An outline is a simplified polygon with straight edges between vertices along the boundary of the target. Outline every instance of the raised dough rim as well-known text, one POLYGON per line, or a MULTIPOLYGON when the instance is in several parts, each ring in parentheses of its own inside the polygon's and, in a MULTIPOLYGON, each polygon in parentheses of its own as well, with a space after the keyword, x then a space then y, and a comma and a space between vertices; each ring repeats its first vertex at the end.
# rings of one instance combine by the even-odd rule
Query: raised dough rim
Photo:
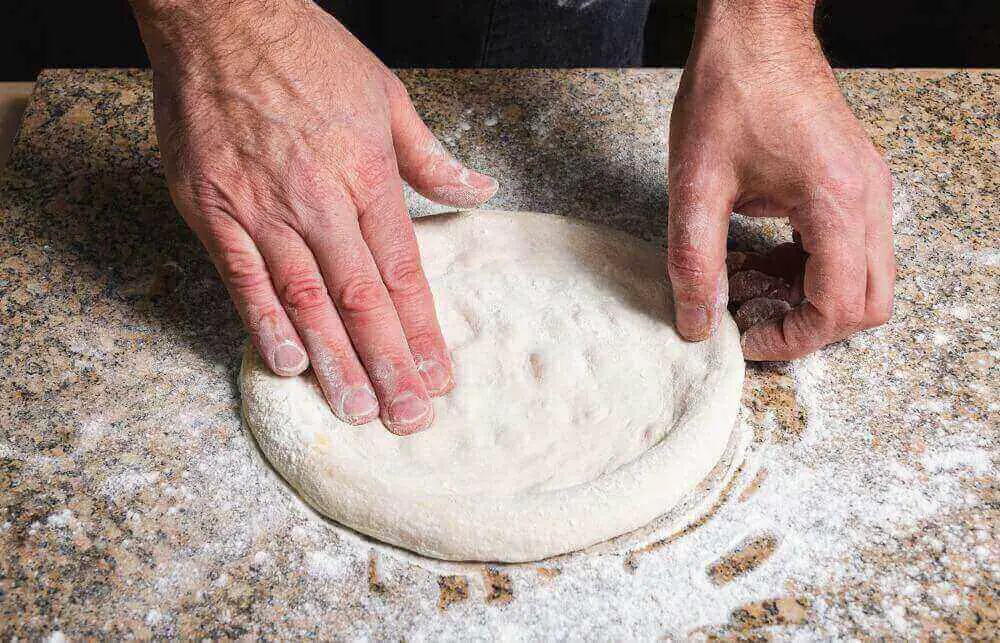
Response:
POLYGON ((668 511, 642 527, 584 548, 559 554, 543 559, 517 562, 444 560, 430 557, 374 538, 325 515, 307 501, 269 461, 260 446, 244 415, 245 411, 241 403, 242 428, 251 446, 251 456, 262 468, 265 474, 301 512, 303 516, 335 531, 339 538, 344 538, 362 548, 376 548, 380 551, 443 574, 479 572, 483 563, 515 567, 543 563, 558 563, 576 555, 595 555, 600 556, 642 553, 646 548, 657 549, 659 544, 672 539, 679 532, 717 513, 720 506, 728 501, 739 488, 753 435, 741 417, 737 417, 726 449, 711 473, 668 511))

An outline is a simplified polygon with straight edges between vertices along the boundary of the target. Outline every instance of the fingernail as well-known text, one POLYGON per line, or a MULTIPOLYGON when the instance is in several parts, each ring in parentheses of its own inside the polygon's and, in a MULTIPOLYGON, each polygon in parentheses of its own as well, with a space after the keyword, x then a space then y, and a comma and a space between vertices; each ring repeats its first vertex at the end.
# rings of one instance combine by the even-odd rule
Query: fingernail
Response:
POLYGON ((690 341, 700 341, 706 339, 708 335, 708 313, 706 307, 702 306, 679 306, 676 313, 676 318, 677 330, 684 338, 690 341))
POLYGON ((342 411, 347 420, 353 423, 357 423, 373 420, 378 410, 378 402, 372 389, 368 385, 355 387, 345 392, 342 403, 342 411))
POLYGON ((492 195, 498 188, 498 182, 493 178, 487 175, 476 172, 463 167, 459 175, 459 179, 462 184, 479 191, 489 191, 492 195))
POLYGON ((417 369, 421 376, 428 391, 432 395, 437 395, 445 392, 451 388, 452 380, 450 374, 446 368, 436 360, 432 359, 423 359, 418 361, 417 369))
POLYGON ((272 357, 273 363, 279 374, 286 375, 296 375, 304 369, 307 362, 307 356, 299 347, 290 341, 286 340, 280 344, 273 352, 272 357))
POLYGON ((432 406, 427 402, 411 392, 406 392, 399 395, 393 400, 388 409, 388 418, 390 422, 395 425, 417 425, 423 422, 430 414, 432 406))

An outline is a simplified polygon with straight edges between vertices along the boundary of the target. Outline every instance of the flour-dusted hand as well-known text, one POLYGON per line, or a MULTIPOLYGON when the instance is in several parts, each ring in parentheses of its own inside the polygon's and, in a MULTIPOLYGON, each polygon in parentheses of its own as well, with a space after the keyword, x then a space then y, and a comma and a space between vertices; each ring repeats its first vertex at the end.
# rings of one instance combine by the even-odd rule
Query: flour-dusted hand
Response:
POLYGON ((804 301, 777 320, 765 321, 748 329, 742 340, 745 356, 752 360, 785 360, 800 357, 859 330, 885 323, 891 314, 895 268, 891 235, 891 180, 886 165, 847 106, 812 31, 812 0, 705 0, 700 5, 695 39, 670 120, 668 266, 676 302, 678 331, 689 340, 703 340, 713 331, 726 306, 726 236, 732 210, 751 216, 788 217, 807 255, 803 285, 804 301))
POLYGON ((360 425, 379 416, 391 431, 405 435, 426 428, 434 418, 430 398, 451 388, 451 366, 422 267, 402 190, 403 179, 428 198, 456 207, 471 207, 490 199, 498 186, 493 179, 466 169, 444 150, 416 113, 401 82, 332 17, 307 0, 242 0, 219 2, 196 0, 133 0, 153 66, 156 125, 171 195, 183 217, 204 243, 261 355, 275 374, 296 375, 311 365, 334 412, 343 420, 360 425))

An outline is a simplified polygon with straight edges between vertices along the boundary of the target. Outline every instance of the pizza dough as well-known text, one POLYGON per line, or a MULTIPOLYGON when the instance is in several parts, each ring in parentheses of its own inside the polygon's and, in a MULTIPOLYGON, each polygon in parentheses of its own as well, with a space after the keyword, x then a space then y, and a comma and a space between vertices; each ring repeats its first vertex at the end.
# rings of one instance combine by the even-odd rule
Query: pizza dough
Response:
POLYGON ((340 422, 330 411, 310 372, 294 379, 274 376, 251 348, 245 354, 240 378, 244 415, 263 452, 280 474, 319 512, 362 533, 424 555, 449 560, 528 561, 576 550, 639 528, 671 509, 713 469, 726 447, 737 417, 744 368, 737 329, 728 314, 711 341, 686 343, 674 331, 663 253, 633 237, 604 227, 551 215, 483 211, 422 218, 414 224, 444 334, 454 359, 455 390, 435 403, 436 421, 429 430, 406 438, 392 435, 377 421, 358 428, 340 422))

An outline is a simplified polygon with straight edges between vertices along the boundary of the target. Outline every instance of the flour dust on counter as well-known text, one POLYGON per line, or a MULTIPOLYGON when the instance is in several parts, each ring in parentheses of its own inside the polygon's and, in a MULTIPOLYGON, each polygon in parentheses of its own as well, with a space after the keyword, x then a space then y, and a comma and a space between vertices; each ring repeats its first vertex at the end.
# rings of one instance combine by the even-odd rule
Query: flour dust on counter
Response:
POLYGON ((435 402, 436 424, 410 437, 394 435, 377 422, 354 428, 335 417, 311 374, 289 379, 271 374, 252 348, 246 351, 240 382, 245 416, 264 454, 308 503, 332 519, 385 542, 439 559, 524 562, 579 550, 645 526, 674 508, 712 472, 728 448, 736 422, 744 368, 735 324, 727 315, 712 339, 697 343, 684 342, 675 331, 662 252, 628 234, 554 215, 477 211, 418 219, 415 228, 455 371, 455 390, 435 402))

